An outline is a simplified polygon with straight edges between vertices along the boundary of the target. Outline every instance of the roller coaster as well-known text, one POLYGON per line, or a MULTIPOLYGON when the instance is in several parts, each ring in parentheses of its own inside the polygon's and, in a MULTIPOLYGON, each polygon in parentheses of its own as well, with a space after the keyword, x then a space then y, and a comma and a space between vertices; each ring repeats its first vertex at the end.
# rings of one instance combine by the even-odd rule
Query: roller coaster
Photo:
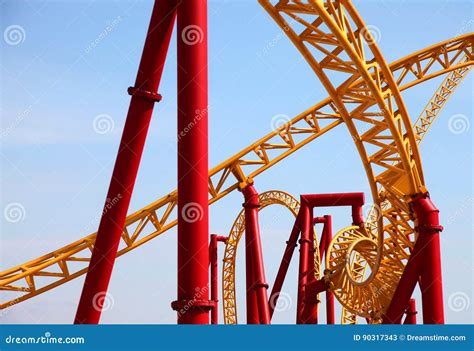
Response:
POLYGON ((178 312, 178 323, 208 323, 209 313, 213 324, 218 322, 218 242, 225 244, 222 268, 222 301, 224 324, 238 324, 236 294, 236 257, 240 239, 245 236, 247 324, 270 324, 294 250, 299 245, 298 297, 296 322, 300 324, 317 324, 321 294, 326 293, 327 324, 334 323, 334 297, 342 307, 341 323, 401 323, 405 313, 405 323, 416 323, 413 290, 419 282, 422 294, 424 323, 444 323, 439 235, 438 211, 431 200, 425 184, 419 147, 449 99, 473 67, 473 32, 428 47, 389 64, 385 60, 370 30, 350 0, 258 0, 261 5, 297 49, 328 93, 328 97, 312 106, 209 171, 206 158, 202 162, 199 156, 207 153, 207 67, 207 26, 205 1, 181 1, 156 0, 135 85, 128 90, 132 100, 99 230, 55 251, 0 273, 1 309, 7 308, 55 288, 87 273, 75 323, 98 323, 102 305, 96 299, 105 295, 115 259, 152 240, 178 225, 178 242, 186 245, 187 254, 178 252, 178 300, 171 305, 178 312), (127 211, 153 105, 161 99, 157 91, 176 16, 178 36, 178 65, 188 68, 188 76, 178 76, 178 85, 185 92, 178 95, 178 105, 182 107, 178 117, 182 131, 190 122, 196 124, 178 143, 178 149, 190 164, 178 163, 178 187, 156 201, 125 217, 127 211), (362 215, 364 194, 302 194, 299 199, 283 191, 275 190, 256 193, 258 176, 333 129, 345 127, 350 134, 363 164, 370 186, 373 206, 365 219, 362 215), (257 212, 273 205, 284 206, 294 215, 295 220, 270 297, 264 271, 257 212), (244 205, 227 236, 208 235, 206 207, 237 191, 243 192, 244 205), (445 77, 419 117, 413 124, 400 93, 439 76, 445 77), (314 217, 313 208, 349 205, 352 209, 352 222, 333 236, 331 216, 314 217), (314 227, 323 223, 324 228, 319 238, 314 227), (198 92, 195 83, 206 87, 205 92, 198 92), (195 180, 204 174, 205 182, 195 180), (202 113, 196 120, 195 109, 202 113))

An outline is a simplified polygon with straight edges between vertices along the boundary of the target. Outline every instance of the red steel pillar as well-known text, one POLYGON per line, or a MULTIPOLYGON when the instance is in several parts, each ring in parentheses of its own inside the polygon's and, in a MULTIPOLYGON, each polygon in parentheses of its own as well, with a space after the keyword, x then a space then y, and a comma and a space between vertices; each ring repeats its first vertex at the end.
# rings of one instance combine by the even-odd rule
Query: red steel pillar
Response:
MULTIPOLYGON (((334 303, 334 293, 328 289, 326 292, 326 316, 327 324, 335 324, 334 303)), ((328 251, 330 244, 332 240, 332 216, 328 215, 324 215, 325 221, 323 234, 325 238, 324 245, 325 243, 324 250, 324 255, 326 256, 328 255, 328 251)), ((322 260, 323 255, 320 253, 322 260)))
POLYGON ((209 248, 210 262, 211 287, 211 300, 213 301, 214 305, 211 312, 211 324, 218 324, 218 310, 217 308, 218 298, 218 244, 217 235, 213 234, 210 238, 210 244, 209 248))
POLYGON ((207 0, 181 0, 178 7, 177 34, 178 88, 178 278, 177 300, 171 306, 178 311, 178 324, 209 324, 209 312, 212 304, 209 300, 209 277, 208 272, 209 258, 208 243, 209 239, 208 224, 208 63, 207 40, 207 0), (179 313, 183 306, 189 306, 186 313, 179 313))
POLYGON ((209 252, 210 258, 210 264, 211 286, 211 299, 213 304, 212 308, 211 317, 211 324, 218 324, 218 242, 226 242, 227 238, 223 236, 219 236, 213 233, 210 238, 209 252))
POLYGON ((272 317, 282 288, 294 251, 297 245, 297 241, 300 233, 300 229, 302 214, 300 210, 294 224, 289 238, 286 244, 287 244, 273 285, 269 301, 270 315, 272 317))
POLYGON ((97 324, 100 319, 103 303, 105 299, 128 209, 147 133, 155 102, 160 100, 161 96, 157 93, 169 45, 171 35, 176 15, 176 5, 174 1, 162 0, 156 0, 154 6, 134 87, 128 89, 129 94, 132 95, 130 104, 106 200, 83 289, 75 318, 75 324, 97 324), (107 203, 114 199, 115 205, 111 207, 107 203))
POLYGON ((247 232, 246 234, 245 256, 246 274, 246 306, 247 324, 260 324, 260 320, 258 306, 257 296, 256 291, 254 288, 254 283, 256 280, 255 275, 253 254, 252 246, 247 239, 247 232))
POLYGON ((406 309, 405 314, 406 312, 406 317, 404 323, 405 324, 416 324, 416 313, 417 315, 416 307, 416 303, 415 299, 411 298, 409 302, 408 308, 406 309))
POLYGON ((420 237, 422 235, 427 237, 426 247, 424 249, 424 259, 421 264, 420 277, 420 287, 422 298, 423 324, 444 324, 444 310, 442 281, 441 258, 439 233, 443 229, 439 224, 439 211, 427 195, 421 197, 414 201, 413 207, 418 219, 418 232, 420 237))
POLYGON ((412 204, 417 218, 417 228, 418 236, 413 250, 395 292, 389 307, 383 319, 383 323, 392 324, 401 323, 401 319, 418 280, 421 276, 421 282, 420 286, 422 293, 423 319, 423 323, 428 324, 444 324, 444 314, 442 292, 442 283, 439 238, 439 232, 443 230, 439 223, 439 211, 432 202, 427 194, 426 194, 414 200, 412 204))
POLYGON ((302 321, 303 324, 318 324, 318 306, 320 302, 318 298, 318 294, 314 294, 306 289, 306 286, 313 284, 317 281, 315 274, 315 239, 314 241, 315 236, 314 225, 310 225, 310 230, 308 250, 307 259, 308 270, 306 278, 306 283, 304 289, 304 295, 302 321))
MULTIPOLYGON (((258 310, 248 311, 248 315, 254 316, 258 314, 258 319, 260 324, 270 324, 270 315, 267 292, 268 286, 265 277, 261 243, 258 219, 258 210, 260 205, 257 192, 251 184, 242 189, 245 200, 243 205, 245 213, 245 227, 246 231, 245 235, 246 245, 246 263, 251 265, 251 269, 247 269, 247 285, 247 298, 255 301, 249 307, 258 310)), ((250 320, 253 321, 253 316, 250 320)))
POLYGON ((297 305, 297 313, 296 324, 303 324, 305 319, 304 310, 305 290, 308 280, 308 276, 309 264, 308 266, 311 238, 310 240, 312 220, 312 209, 306 204, 302 197, 300 211, 302 211, 301 224, 302 229, 301 236, 299 241, 300 245, 300 254, 299 265, 298 282, 297 305))

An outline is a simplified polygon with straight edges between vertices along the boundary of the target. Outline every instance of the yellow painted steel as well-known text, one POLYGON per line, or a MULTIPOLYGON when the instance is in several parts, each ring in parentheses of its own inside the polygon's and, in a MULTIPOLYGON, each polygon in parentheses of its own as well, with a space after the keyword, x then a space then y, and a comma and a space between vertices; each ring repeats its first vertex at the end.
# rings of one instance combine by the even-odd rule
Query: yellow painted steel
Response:
MULTIPOLYGON (((235 190, 252 182, 254 178, 283 159, 291 155, 302 147, 344 122, 331 99, 327 98, 294 118, 282 127, 275 130, 213 169, 209 173, 209 203, 212 204, 235 190)), ((0 273, 0 289, 3 301, 0 305, 1 310, 54 288, 80 276, 86 272, 94 242, 96 232, 50 253, 0 273), (16 293, 16 297, 7 296, 6 292, 16 293)), ((390 65, 390 69, 397 80, 398 89, 402 91, 427 80, 473 64, 472 55, 472 34, 446 41, 413 54, 390 65), (462 52, 469 56, 468 61, 462 63, 459 59, 462 52), (442 62, 440 66, 433 62, 442 62)), ((176 225, 175 215, 177 195, 176 190, 127 217, 117 257, 122 255, 142 245, 176 225)), ((347 84, 355 91, 363 91, 367 84, 355 71, 353 77, 347 84)), ((365 102, 369 105, 374 105, 376 100, 365 102)))
MULTIPOLYGON (((453 94, 459 85, 471 70, 473 66, 465 66, 450 72, 442 82, 414 124, 414 129, 416 133, 416 139, 418 144, 420 144, 442 110, 446 103, 453 94)), ((368 264, 360 254, 355 253, 351 259, 351 271, 357 281, 363 281, 368 267, 368 264)), ((371 228, 376 228, 377 221, 380 216, 380 211, 377 207, 373 206, 368 214, 365 226, 371 228)), ((343 307, 341 314, 341 324, 357 324, 357 315, 352 313, 343 307)), ((470 58, 465 54, 460 62, 467 62, 470 58)), ((334 241, 343 240, 343 236, 335 236, 334 241)))
MULTIPOLYGON (((350 1, 325 1, 319 0, 299 1, 282 0, 274 2, 267 0, 258 0, 301 53, 331 97, 333 111, 341 116, 353 139, 365 168, 371 189, 374 203, 380 214, 374 227, 349 227, 338 233, 339 241, 332 241, 326 263, 325 277, 338 300, 344 308, 355 314, 378 321, 389 305, 415 240, 414 224, 416 220, 409 204, 413 198, 426 192, 420 157, 414 131, 400 93, 400 86, 385 61, 374 39, 350 1), (365 264, 371 272, 361 282, 359 274, 353 274, 352 258, 358 254, 365 264), (350 83, 359 78, 361 82, 356 88, 350 83)), ((448 66, 453 58, 443 52, 442 66, 448 66)), ((472 37, 465 52, 472 60, 472 37)))

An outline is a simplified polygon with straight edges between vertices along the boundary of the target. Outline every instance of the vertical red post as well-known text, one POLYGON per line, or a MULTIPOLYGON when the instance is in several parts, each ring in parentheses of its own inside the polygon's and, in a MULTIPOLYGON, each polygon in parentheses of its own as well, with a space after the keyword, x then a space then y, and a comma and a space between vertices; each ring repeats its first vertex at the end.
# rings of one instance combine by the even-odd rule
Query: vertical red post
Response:
POLYGON ((401 319, 418 280, 421 276, 421 282, 420 286, 422 293, 423 319, 423 323, 428 324, 444 324, 444 314, 442 292, 442 284, 439 239, 439 232, 443 229, 439 224, 439 210, 434 206, 427 194, 414 199, 412 204, 417 218, 417 225, 418 237, 413 250, 395 292, 389 307, 383 319, 383 323, 392 324, 401 323, 401 319))
POLYGON ((300 245, 300 252, 299 265, 298 282, 297 305, 297 316, 296 320, 297 324, 302 324, 304 319, 304 308, 305 288, 307 283, 308 271, 308 259, 311 240, 310 242, 310 238, 311 228, 312 222, 311 209, 302 198, 301 203, 300 211, 302 211, 301 224, 302 229, 301 236, 299 241, 300 245))
POLYGON ((409 302, 408 306, 405 312, 406 313, 406 317, 404 323, 405 324, 416 324, 416 313, 417 315, 416 307, 416 303, 415 299, 411 298, 409 302))
POLYGON ((209 239, 208 226, 208 64, 207 41, 207 0, 180 0, 178 8, 177 33, 178 88, 178 280, 178 300, 171 305, 178 311, 178 324, 208 324, 210 304, 209 297, 209 277, 207 268, 209 264, 208 243, 209 239), (179 313, 182 306, 190 306, 186 313, 179 313))
MULTIPOLYGON (((335 324, 334 305, 334 293, 328 289, 326 292, 326 316, 327 324, 335 324)), ((323 216, 325 219, 324 230, 323 234, 325 238, 324 244, 325 242, 324 253, 327 257, 329 247, 332 240, 332 216, 328 215, 323 216)), ((321 253, 321 259, 324 257, 321 253)))
POLYGON ((210 258, 210 264, 211 286, 211 295, 212 305, 211 320, 211 324, 218 324, 218 242, 227 242, 227 237, 223 236, 219 236, 213 233, 210 238, 209 252, 210 258))
POLYGON ((135 85, 128 90, 132 96, 107 196, 86 278, 75 318, 75 324, 95 324, 99 322, 102 310, 102 305, 106 297, 107 291, 123 229, 147 133, 155 102, 159 101, 161 97, 157 93, 168 49, 176 13, 176 5, 174 1, 162 0, 157 0, 154 5, 135 85), (107 201, 114 201, 115 205, 111 207, 107 201))
MULTIPOLYGON (((253 308, 257 307, 260 324, 270 324, 270 315, 267 292, 268 286, 265 276, 261 242, 258 219, 258 210, 260 206, 257 192, 251 184, 241 190, 244 195, 245 201, 243 205, 245 213, 245 227, 246 231, 245 235, 246 245, 246 255, 252 257, 245 262, 250 262, 252 268, 249 276, 247 276, 247 289, 250 288, 255 291, 255 298, 257 306, 250 306, 253 308)), ((254 316, 257 311, 253 311, 254 316)))
POLYGON ((210 238, 210 248, 209 252, 210 256, 211 286, 211 300, 213 301, 214 305, 212 309, 211 316, 211 324, 218 324, 218 274, 218 240, 217 235, 213 234, 210 238))
POLYGON ((252 246, 250 240, 246 240, 248 236, 246 232, 245 240, 246 242, 245 246, 246 276, 246 306, 247 324, 260 324, 260 320, 258 308, 258 304, 256 291, 254 288, 254 284, 256 280, 255 276, 254 263, 253 257, 254 255, 252 246))
POLYGON ((439 211, 427 194, 414 201, 413 207, 418 219, 418 230, 419 236, 424 236, 428 238, 424 250, 424 258, 421 264, 420 279, 420 288, 422 296, 423 324, 444 324, 444 311, 442 281, 440 246, 439 232, 443 229, 439 224, 439 211))
POLYGON ((318 294, 314 294, 306 288, 311 284, 315 284, 317 280, 315 276, 315 236, 314 225, 310 225, 310 230, 308 250, 307 258, 308 262, 308 271, 306 280, 303 305, 302 324, 318 324, 318 306, 320 302, 318 298, 318 294))

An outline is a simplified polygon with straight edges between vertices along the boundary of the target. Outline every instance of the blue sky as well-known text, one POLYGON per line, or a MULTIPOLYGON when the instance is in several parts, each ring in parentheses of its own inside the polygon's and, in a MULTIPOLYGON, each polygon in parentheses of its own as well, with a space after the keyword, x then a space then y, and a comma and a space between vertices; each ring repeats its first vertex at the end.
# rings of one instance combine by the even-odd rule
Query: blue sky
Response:
MULTIPOLYGON (((18 202, 24 209, 24 217, 18 223, 1 222, 0 270, 4 270, 58 248, 96 230, 107 189, 129 101, 126 90, 134 81, 152 6, 152 1, 1 1, 1 33, 13 25, 22 27, 21 40, 16 46, 1 39, 1 209, 18 202), (108 124, 105 134, 93 129, 93 120, 104 115, 108 124), (108 26, 113 29, 102 35, 108 26)), ((293 116, 328 96, 297 51, 256 1, 216 0, 209 2, 209 38, 210 166, 214 166, 269 132, 272 117, 279 114, 293 116)), ((442 235, 442 250, 447 323, 472 323, 472 232, 472 126, 462 134, 453 134, 448 127, 448 119, 457 113, 472 118, 473 80, 469 76, 451 99, 421 147, 426 180, 433 199, 441 211, 441 221, 446 227, 442 235), (448 307, 448 298, 460 294, 468 297, 469 306, 460 311, 448 307)), ((168 305, 176 296, 176 252, 175 229, 117 260, 110 287, 115 303, 102 317, 104 323, 175 323, 175 314, 168 305)), ((387 61, 391 62, 429 45, 472 31, 474 20, 471 2, 452 1, 353 1, 367 25, 376 26, 381 33, 379 45, 387 61)), ((370 197, 361 162, 346 130, 339 128, 312 143, 258 178, 256 184, 258 191, 280 189, 292 194, 355 191, 363 191, 370 197)), ((164 100, 156 106, 129 212, 142 208, 176 187, 176 42, 173 38, 160 89, 164 100)), ((0 319, 13 323, 68 323, 72 321, 82 285, 82 278, 4 311, 0 319)), ((292 223, 291 215, 279 209, 270 209, 261 214, 262 236, 268 282, 272 282, 292 223)), ((211 207, 210 232, 226 235, 241 206, 241 195, 236 193, 211 207)), ((436 79, 403 93, 403 98, 414 121, 442 80, 436 79)), ((349 213, 343 209, 332 210, 335 231, 347 226, 349 213)), ((293 323, 295 303, 275 317, 277 323, 293 323)), ((284 291, 295 297, 296 267, 293 263, 284 291)), ((242 291, 244 280, 242 254, 238 263, 238 285, 242 291)), ((244 315, 243 295, 239 293, 240 317, 244 315)))

